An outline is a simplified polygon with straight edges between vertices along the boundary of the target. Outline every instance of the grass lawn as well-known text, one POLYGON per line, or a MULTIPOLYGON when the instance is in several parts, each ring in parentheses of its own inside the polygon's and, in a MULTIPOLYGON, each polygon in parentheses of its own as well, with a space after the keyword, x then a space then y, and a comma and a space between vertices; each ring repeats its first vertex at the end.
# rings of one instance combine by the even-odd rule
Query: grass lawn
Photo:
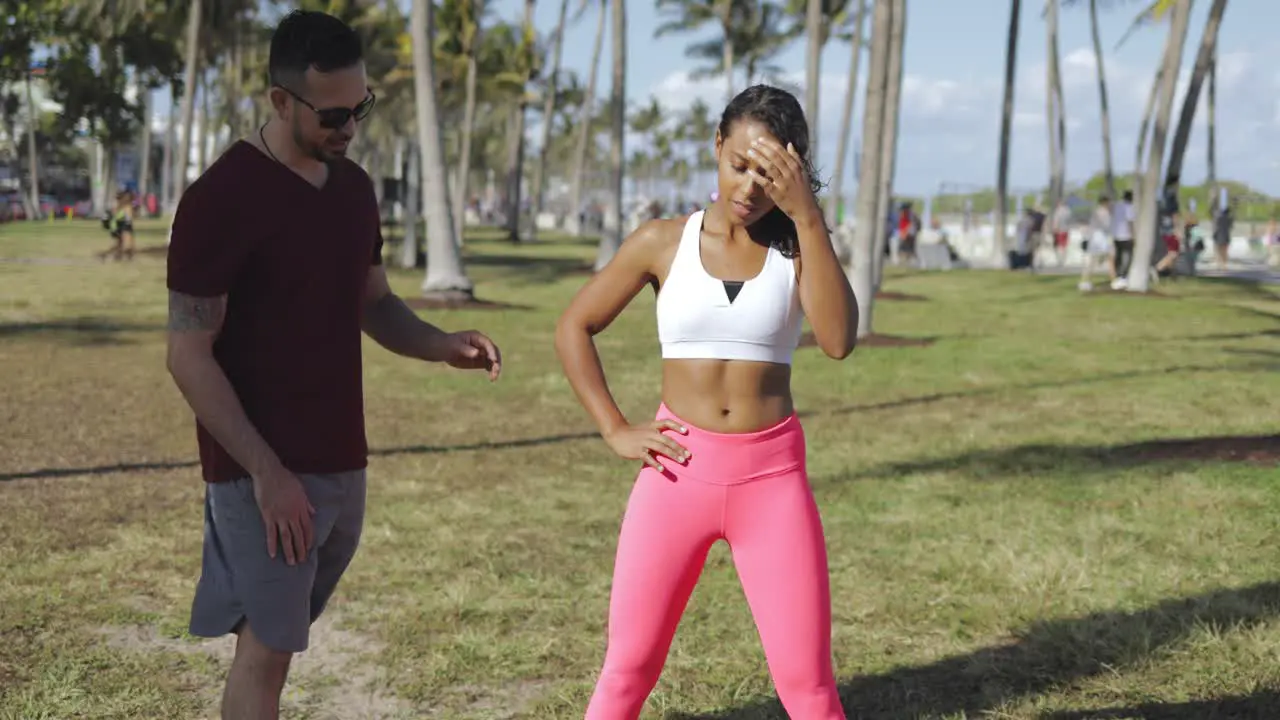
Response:
MULTIPOLYGON (((812 480, 825 523, 831 560, 837 671, 850 718, 1191 718, 1280 716, 1280 489, 1274 460, 1280 456, 1280 303, 1270 289, 1204 279, 1164 284, 1159 298, 1074 291, 1075 278, 958 272, 893 275, 885 288, 924 300, 885 300, 876 307, 879 333, 934 340, 927 346, 862 348, 842 364, 804 348, 795 360, 794 391, 806 424, 812 480)), ((285 700, 292 718, 580 718, 601 661, 614 543, 635 467, 609 455, 561 375, 552 346, 553 320, 585 277, 576 270, 594 251, 590 243, 563 241, 516 248, 477 234, 465 249, 479 296, 519 308, 423 313, 446 328, 481 327, 503 345, 506 362, 501 382, 400 359, 368 343, 365 375, 371 459, 367 525, 361 551, 295 668, 285 700)), ((200 562, 202 499, 190 413, 163 368, 164 255, 144 252, 133 264, 100 264, 92 256, 110 240, 98 224, 88 222, 0 226, 0 720, 71 718, 211 718, 232 643, 187 637, 185 625, 200 562)), ((725 545, 714 548, 644 718, 781 719, 759 643, 725 545)), ((651 294, 645 293, 599 341, 611 385, 629 418, 649 417, 657 407, 660 376, 651 294)), ((396 270, 392 282, 404 296, 416 296, 420 275, 396 270)), ((164 228, 144 222, 140 246, 163 244, 164 228)))

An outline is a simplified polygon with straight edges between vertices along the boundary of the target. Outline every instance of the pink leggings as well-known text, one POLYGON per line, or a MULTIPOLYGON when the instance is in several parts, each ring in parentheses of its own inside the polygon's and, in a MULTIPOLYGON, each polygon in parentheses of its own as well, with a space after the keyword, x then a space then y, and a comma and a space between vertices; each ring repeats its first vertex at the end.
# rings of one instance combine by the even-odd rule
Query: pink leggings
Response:
POLYGON ((663 669, 674 633, 703 568, 710 547, 721 538, 728 543, 756 624, 778 696, 792 720, 845 720, 835 685, 831 654, 831 620, 828 566, 821 521, 806 475, 804 433, 795 415, 770 428, 754 433, 726 434, 702 431, 676 418, 663 404, 657 417, 675 419, 688 429, 688 435, 670 434, 692 453, 685 465, 661 456, 665 473, 646 467, 640 471, 626 508, 617 548, 609 614, 607 650, 603 668, 586 713, 586 720, 635 720, 663 669))

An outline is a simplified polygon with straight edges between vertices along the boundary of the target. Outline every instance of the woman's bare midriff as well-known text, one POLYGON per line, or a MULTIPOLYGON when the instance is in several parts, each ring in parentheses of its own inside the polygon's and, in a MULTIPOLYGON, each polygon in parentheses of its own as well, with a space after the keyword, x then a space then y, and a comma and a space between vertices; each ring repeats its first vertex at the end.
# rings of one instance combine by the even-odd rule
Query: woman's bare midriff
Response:
POLYGON ((790 416, 794 408, 790 390, 790 366, 776 363, 702 359, 692 360, 664 360, 662 396, 666 405, 676 416, 698 428, 717 433, 750 433, 773 426, 790 416))

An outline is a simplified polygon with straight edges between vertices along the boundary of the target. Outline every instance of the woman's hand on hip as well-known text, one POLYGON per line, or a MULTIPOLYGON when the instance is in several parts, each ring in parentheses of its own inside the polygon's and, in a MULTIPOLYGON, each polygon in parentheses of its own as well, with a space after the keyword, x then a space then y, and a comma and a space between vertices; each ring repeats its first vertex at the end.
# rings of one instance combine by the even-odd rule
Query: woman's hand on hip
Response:
POLYGON ((686 462, 691 455, 687 449, 664 434, 665 430, 687 435, 687 428, 673 420, 663 419, 640 425, 632 425, 624 426, 605 435, 604 439, 611 449, 622 458, 643 461, 646 465, 661 472, 665 469, 657 458, 659 454, 680 463, 686 462))

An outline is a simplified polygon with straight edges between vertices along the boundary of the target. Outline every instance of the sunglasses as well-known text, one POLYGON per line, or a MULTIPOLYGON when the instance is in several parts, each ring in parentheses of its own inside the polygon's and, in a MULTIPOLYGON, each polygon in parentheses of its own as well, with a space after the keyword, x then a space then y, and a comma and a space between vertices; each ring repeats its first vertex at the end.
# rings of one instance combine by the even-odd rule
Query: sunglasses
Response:
POLYGON ((367 97, 353 108, 340 107, 336 108, 317 108, 304 98, 290 89, 281 85, 275 85, 286 92, 296 100, 312 110, 316 114, 321 127, 327 129, 339 129, 344 127, 353 117, 356 122, 362 121, 372 110, 376 101, 376 96, 371 90, 367 97))

